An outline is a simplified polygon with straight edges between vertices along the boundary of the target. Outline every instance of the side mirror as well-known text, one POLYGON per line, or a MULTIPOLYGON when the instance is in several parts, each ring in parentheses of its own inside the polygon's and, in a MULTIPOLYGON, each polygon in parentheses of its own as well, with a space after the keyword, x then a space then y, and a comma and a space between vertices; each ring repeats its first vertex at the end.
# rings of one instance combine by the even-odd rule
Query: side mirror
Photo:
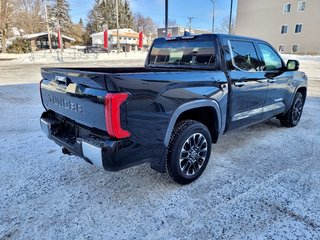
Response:
POLYGON ((288 60, 287 63, 287 70, 290 71, 295 71, 299 70, 299 65, 300 65, 298 61, 296 60, 288 60))

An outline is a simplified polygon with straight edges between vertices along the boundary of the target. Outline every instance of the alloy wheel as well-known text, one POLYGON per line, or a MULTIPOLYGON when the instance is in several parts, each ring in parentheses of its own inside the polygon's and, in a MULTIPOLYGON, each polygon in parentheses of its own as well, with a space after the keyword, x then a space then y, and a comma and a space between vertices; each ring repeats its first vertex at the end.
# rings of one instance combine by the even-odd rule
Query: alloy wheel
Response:
POLYGON ((293 107, 292 114, 292 119, 294 123, 297 123, 300 119, 302 112, 303 106, 303 102, 301 98, 298 98, 295 103, 293 107))
POLYGON ((184 143, 181 150, 179 163, 180 169, 185 175, 190 176, 197 174, 202 167, 206 159, 208 152, 208 145, 205 136, 200 133, 196 133, 192 135, 184 142, 184 143))

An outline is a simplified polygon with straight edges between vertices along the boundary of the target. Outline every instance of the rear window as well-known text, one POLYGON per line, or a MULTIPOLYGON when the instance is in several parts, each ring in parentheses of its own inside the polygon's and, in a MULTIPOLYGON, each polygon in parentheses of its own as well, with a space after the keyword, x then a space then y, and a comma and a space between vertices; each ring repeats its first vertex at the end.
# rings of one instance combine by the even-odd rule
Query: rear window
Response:
POLYGON ((182 40, 169 40, 167 41, 155 42, 150 54, 149 65, 163 66, 184 67, 193 67, 208 68, 212 69, 215 65, 216 61, 216 53, 213 40, 211 41, 182 40))

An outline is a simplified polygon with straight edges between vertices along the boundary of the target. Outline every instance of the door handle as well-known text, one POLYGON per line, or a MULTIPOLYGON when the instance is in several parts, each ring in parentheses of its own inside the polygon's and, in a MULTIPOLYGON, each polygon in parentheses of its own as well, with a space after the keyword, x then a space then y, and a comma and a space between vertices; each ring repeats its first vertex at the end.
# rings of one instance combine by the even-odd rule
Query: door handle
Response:
POLYGON ((234 85, 238 87, 242 87, 243 86, 247 84, 244 82, 235 82, 234 85))
POLYGON ((269 80, 263 79, 259 80, 257 80, 257 82, 261 83, 265 83, 269 80))
POLYGON ((271 83, 275 83, 276 81, 276 79, 268 79, 268 82, 271 83))

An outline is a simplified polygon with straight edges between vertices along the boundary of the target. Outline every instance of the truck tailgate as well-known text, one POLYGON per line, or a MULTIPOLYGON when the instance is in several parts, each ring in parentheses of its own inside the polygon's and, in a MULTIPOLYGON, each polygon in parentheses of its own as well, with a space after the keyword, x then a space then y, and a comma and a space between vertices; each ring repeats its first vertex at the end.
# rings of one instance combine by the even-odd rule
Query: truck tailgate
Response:
POLYGON ((101 73, 92 73, 88 72, 84 73, 80 71, 73 71, 61 69, 42 69, 42 75, 43 79, 41 82, 41 94, 43 105, 47 110, 51 110, 61 115, 71 119, 79 123, 92 128, 96 128, 101 130, 106 131, 106 126, 104 104, 104 99, 107 92, 105 80, 105 74, 101 73))

